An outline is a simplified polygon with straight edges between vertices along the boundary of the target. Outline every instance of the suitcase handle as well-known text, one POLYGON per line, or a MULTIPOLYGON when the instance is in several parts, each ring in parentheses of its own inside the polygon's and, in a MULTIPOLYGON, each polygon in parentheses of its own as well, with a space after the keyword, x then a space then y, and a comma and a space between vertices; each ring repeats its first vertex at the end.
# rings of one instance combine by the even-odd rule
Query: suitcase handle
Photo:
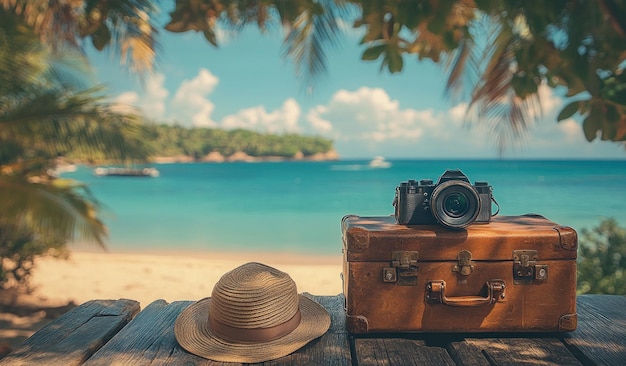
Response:
POLYGON ((445 294, 446 285, 444 280, 436 280, 434 281, 427 282, 426 287, 425 298, 427 303, 436 304, 442 304, 454 307, 476 307, 495 303, 501 301, 505 298, 504 289, 505 291, 505 284, 503 280, 488 280, 481 290, 481 293, 486 286, 487 292, 486 296, 469 296, 447 297, 445 294))

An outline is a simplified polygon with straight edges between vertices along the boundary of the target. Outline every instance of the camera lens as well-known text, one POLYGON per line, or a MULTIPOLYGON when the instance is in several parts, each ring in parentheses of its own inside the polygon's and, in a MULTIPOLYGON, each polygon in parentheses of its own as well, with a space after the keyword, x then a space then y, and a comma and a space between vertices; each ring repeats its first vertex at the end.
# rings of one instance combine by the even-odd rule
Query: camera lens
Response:
POLYGON ((452 217, 461 217, 468 211, 469 207, 468 200, 464 193, 458 192, 454 192, 444 198, 443 208, 446 214, 452 217))
POLYGON ((443 225, 452 228, 463 228, 468 226, 476 220, 479 212, 479 197, 473 186, 466 182, 457 180, 451 180, 439 184, 433 191, 430 204, 432 213, 436 220, 443 225))

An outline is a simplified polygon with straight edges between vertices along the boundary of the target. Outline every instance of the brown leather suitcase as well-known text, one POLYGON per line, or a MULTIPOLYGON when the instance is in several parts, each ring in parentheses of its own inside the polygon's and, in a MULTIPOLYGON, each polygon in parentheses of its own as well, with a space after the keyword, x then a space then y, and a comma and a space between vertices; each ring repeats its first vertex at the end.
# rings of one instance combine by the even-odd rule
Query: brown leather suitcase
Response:
POLYGON ((342 218, 343 248, 343 287, 346 303, 346 327, 349 332, 357 334, 384 332, 513 332, 574 331, 577 325, 576 302, 576 276, 577 234, 573 228, 559 225, 539 215, 508 216, 494 217, 489 224, 474 224, 463 230, 453 230, 437 225, 422 225, 408 226, 396 224, 394 216, 376 217, 363 217, 349 215, 342 218))

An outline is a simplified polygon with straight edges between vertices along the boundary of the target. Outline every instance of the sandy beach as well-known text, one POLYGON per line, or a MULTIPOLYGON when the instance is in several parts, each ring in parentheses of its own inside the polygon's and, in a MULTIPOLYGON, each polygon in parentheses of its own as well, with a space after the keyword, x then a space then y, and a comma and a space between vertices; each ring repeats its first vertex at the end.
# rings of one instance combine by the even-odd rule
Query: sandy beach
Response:
POLYGON ((139 253, 73 252, 68 260, 49 258, 40 259, 33 274, 32 283, 37 295, 44 299, 59 301, 71 300, 79 304, 92 299, 111 299, 126 298, 139 301, 143 308, 156 299, 163 299, 169 302, 180 300, 198 300, 210 295, 214 285, 224 273, 242 264, 254 261, 266 264, 288 273, 296 283, 299 292, 308 292, 318 295, 335 295, 341 292, 341 257, 326 257, 257 253, 245 254, 192 252, 182 253, 159 253, 153 254, 139 253))
MULTIPOLYGON (((73 302, 77 305, 93 299, 114 299, 125 298, 139 301, 142 309, 155 300, 161 299, 171 302, 179 300, 198 300, 210 295, 214 285, 223 274, 247 262, 261 262, 288 273, 296 283, 299 292, 307 292, 317 295, 335 295, 341 293, 341 256, 312 256, 264 253, 247 253, 243 254, 195 252, 151 253, 88 252, 76 251, 71 253, 69 259, 41 258, 37 260, 31 281, 34 292, 27 296, 22 295, 16 304, 34 309, 61 307, 73 302)), ((14 347, 40 327, 50 320, 51 316, 42 311, 20 315, 0 313, 0 346, 14 347)))

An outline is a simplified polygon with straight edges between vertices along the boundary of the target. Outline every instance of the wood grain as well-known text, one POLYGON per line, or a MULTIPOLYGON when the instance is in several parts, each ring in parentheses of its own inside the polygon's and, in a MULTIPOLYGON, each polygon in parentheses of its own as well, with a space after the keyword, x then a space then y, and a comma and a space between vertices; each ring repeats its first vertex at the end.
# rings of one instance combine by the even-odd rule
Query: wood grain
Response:
POLYGON ((358 338, 354 340, 354 347, 356 354, 358 365, 377 366, 406 365, 404 366, 419 365, 456 365, 444 348, 439 347, 427 346, 423 340, 414 340, 399 338, 358 338))
POLYGON ((0 365, 60 365, 65 366, 80 365, 98 349, 116 334, 139 312, 140 307, 138 301, 123 299, 119 300, 92 300, 77 307, 49 323, 25 341, 12 353, 0 361, 0 365))
POLYGON ((452 342, 448 348, 457 365, 467 366, 486 365, 573 365, 582 365, 558 338, 535 338, 536 336, 529 337, 501 338, 469 338, 461 342, 452 342))
MULTIPOLYGON (((169 304, 161 299, 152 303, 145 309, 101 349, 85 362, 85 366, 118 364, 139 365, 182 365, 186 364, 201 365, 234 365, 230 363, 223 363, 205 359, 194 355, 181 348, 176 341, 173 330, 174 323, 181 311, 193 302, 188 301, 174 302, 169 304)), ((263 364, 267 365, 351 365, 350 352, 345 329, 343 311, 343 297, 314 296, 309 294, 305 294, 325 307, 331 315, 331 327, 327 333, 290 355, 263 364)))
MULTIPOLYGON (((376 334, 354 338, 345 331, 344 295, 330 296, 318 296, 303 294, 324 306, 331 316, 331 326, 327 333, 290 355, 274 360, 258 364, 266 366, 301 365, 335 365, 339 366, 358 365, 472 365, 626 365, 626 296, 584 295, 577 298, 578 329, 572 333, 466 334, 376 334)), ((136 365, 238 365, 230 363, 215 362, 191 354, 180 347, 174 338, 173 323, 182 310, 193 302, 187 301, 168 303, 162 300, 155 301, 137 315, 140 306, 135 300, 94 300, 77 307, 53 321, 29 338, 11 354, 0 361, 0 365, 109 365, 113 364, 136 365)))
POLYGON ((563 340, 573 353, 584 362, 589 364, 622 366, 626 364, 626 296, 604 295, 582 295, 577 297, 578 327, 576 331, 566 335, 563 340))

